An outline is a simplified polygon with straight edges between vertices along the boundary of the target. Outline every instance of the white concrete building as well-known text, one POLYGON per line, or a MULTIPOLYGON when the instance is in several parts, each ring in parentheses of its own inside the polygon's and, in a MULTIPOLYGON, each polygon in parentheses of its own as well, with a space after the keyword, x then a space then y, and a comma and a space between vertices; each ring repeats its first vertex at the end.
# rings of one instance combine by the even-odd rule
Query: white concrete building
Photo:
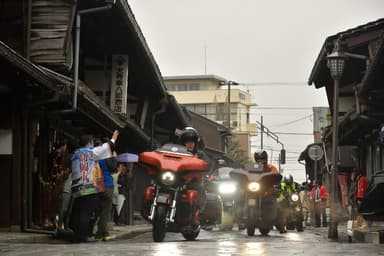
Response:
POLYGON ((251 158, 250 140, 251 136, 255 136, 257 131, 255 123, 250 123, 250 108, 257 105, 251 101, 251 95, 233 84, 229 91, 227 85, 222 86, 219 82, 227 82, 227 79, 214 75, 192 75, 190 76, 169 76, 163 77, 165 83, 170 93, 174 95, 179 103, 186 107, 190 111, 194 112, 223 125, 228 126, 228 95, 230 92, 230 107, 231 111, 230 118, 230 125, 231 129, 242 146, 243 149, 247 151, 251 158))

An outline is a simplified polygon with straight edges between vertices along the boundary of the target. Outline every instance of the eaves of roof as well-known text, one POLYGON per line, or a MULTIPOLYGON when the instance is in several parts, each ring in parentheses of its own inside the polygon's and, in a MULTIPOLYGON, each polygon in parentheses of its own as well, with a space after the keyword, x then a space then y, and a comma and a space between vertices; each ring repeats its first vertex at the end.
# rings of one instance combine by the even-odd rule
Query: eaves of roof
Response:
POLYGON ((56 78, 52 76, 39 66, 31 62, 15 51, 7 45, 4 42, 0 41, 0 57, 4 57, 3 58, 12 65, 16 67, 21 71, 38 83, 47 87, 55 91, 59 91, 61 89, 60 82, 56 78))
POLYGON ((164 81, 157 63, 151 51, 150 50, 143 34, 127 1, 125 0, 118 0, 117 6, 124 12, 128 23, 133 29, 135 33, 134 34, 140 45, 148 61, 151 65, 153 73, 157 81, 156 81, 160 88, 162 92, 164 98, 173 108, 180 120, 179 120, 182 125, 186 126, 188 125, 188 121, 181 108, 173 97, 174 96, 170 97, 165 85, 164 81))
POLYGON ((384 25, 384 17, 383 19, 379 19, 375 21, 362 25, 356 27, 336 34, 331 36, 327 37, 322 47, 313 67, 307 83, 311 86, 314 82, 317 89, 321 87, 325 84, 316 84, 317 79, 320 74, 321 70, 326 64, 326 57, 330 50, 332 50, 335 40, 341 37, 347 38, 376 29, 378 27, 384 25))
MULTIPOLYGON (((150 138, 146 135, 144 131, 134 123, 125 117, 117 114, 113 113, 108 106, 106 106, 104 102, 100 101, 99 97, 84 83, 80 83, 80 85, 78 88, 78 97, 82 97, 88 104, 92 105, 94 109, 98 109, 100 113, 109 118, 113 123, 116 127, 123 128, 128 127, 136 132, 136 134, 140 136, 144 141, 149 142, 150 138)), ((44 67, 44 70, 49 74, 54 77, 62 83, 68 84, 73 87, 73 79, 57 73, 44 67)))
POLYGON ((195 118, 203 120, 208 123, 216 127, 218 131, 232 135, 232 131, 227 127, 216 122, 211 120, 210 119, 196 113, 191 111, 189 111, 190 115, 194 117, 195 118))
POLYGON ((206 147, 205 150, 209 156, 216 160, 222 159, 226 161, 228 165, 229 164, 233 164, 234 162, 234 160, 229 157, 225 152, 221 151, 219 151, 215 149, 208 147, 206 147))
POLYGON ((380 70, 380 66, 384 61, 384 34, 383 34, 378 43, 378 49, 375 57, 369 67, 362 81, 362 86, 359 92, 360 94, 364 94, 373 84, 374 77, 377 75, 382 75, 382 70, 380 70))
POLYGON ((211 80, 226 81, 226 79, 222 77, 216 75, 210 74, 206 74, 208 75, 189 75, 171 76, 163 76, 164 80, 168 81, 177 80, 211 80))
MULTIPOLYGON (((12 49, 4 43, 0 41, 0 56, 6 59, 9 63, 17 68, 31 78, 37 83, 53 90, 58 91, 62 90, 62 85, 73 87, 73 79, 60 74, 59 74, 47 68, 35 64, 31 62, 12 49)), ((149 141, 149 137, 135 124, 125 118, 125 121, 119 117, 114 113, 102 102, 98 98, 84 83, 79 86, 78 96, 80 101, 81 98, 94 109, 98 109, 99 113, 108 118, 112 123, 111 127, 113 126, 121 128, 128 127, 136 131, 136 133, 146 141, 149 141)), ((81 109, 82 114, 87 114, 81 109)))
POLYGON ((145 56, 149 62, 151 64, 153 73, 155 77, 161 88, 164 97, 165 97, 167 93, 165 85, 162 78, 160 70, 154 57, 152 53, 149 48, 145 38, 140 28, 130 7, 127 0, 118 0, 116 6, 122 10, 124 12, 127 23, 132 27, 135 33, 133 34, 137 37, 136 38, 140 44, 140 46, 145 54, 145 56))

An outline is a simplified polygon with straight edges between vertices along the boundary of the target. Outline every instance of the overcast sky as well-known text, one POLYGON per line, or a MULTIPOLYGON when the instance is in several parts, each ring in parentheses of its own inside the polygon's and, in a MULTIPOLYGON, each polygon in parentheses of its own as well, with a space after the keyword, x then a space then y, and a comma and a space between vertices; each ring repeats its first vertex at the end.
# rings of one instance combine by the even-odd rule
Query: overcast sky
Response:
MULTIPOLYGON (((318 90, 306 84, 314 63, 326 38, 331 35, 384 17, 384 0, 268 0, 264 1, 258 0, 128 0, 138 22, 163 76, 213 74, 244 84, 259 84, 246 87, 252 95, 253 99, 258 106, 252 110, 252 119, 260 121, 261 114, 266 126, 276 133, 283 132, 312 133, 312 106, 328 106, 324 90, 318 90), (285 83, 281 85, 259 85, 272 82, 285 83), (279 107, 297 107, 301 109, 284 110, 279 107)), ((308 135, 279 135, 288 152, 288 161, 284 172, 293 174, 299 180, 304 180, 304 168, 296 162, 299 153, 305 149, 306 145, 313 141, 313 137, 308 135)), ((281 146, 265 140, 266 145, 278 150, 281 146)), ((273 152, 273 158, 277 158, 277 152, 273 152)), ((255 138, 258 147, 260 138, 255 138)))

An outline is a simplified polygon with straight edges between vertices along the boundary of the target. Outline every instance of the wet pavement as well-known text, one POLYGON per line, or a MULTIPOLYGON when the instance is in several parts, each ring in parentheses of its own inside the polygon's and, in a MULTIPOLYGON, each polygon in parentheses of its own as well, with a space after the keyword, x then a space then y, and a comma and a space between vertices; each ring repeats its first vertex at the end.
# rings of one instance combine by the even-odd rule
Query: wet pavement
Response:
POLYGON ((179 255, 283 255, 286 256, 291 255, 362 255, 366 256, 371 255, 384 255, 384 245, 377 245, 365 243, 348 243, 346 232, 344 232, 344 226, 339 226, 339 239, 337 242, 331 241, 327 238, 328 228, 313 228, 309 227, 303 232, 289 231, 285 234, 281 234, 275 230, 271 231, 269 236, 262 236, 258 234, 252 237, 247 236, 246 232, 235 229, 231 231, 221 231, 217 229, 210 231, 202 230, 196 241, 185 241, 181 234, 167 233, 164 242, 158 243, 153 242, 149 225, 140 225, 141 230, 134 226, 116 227, 120 230, 113 231, 119 236, 116 240, 105 242, 86 243, 74 244, 59 240, 53 240, 29 243, 26 243, 12 239, 8 241, 0 238, 0 255, 110 255, 154 255, 158 256, 179 255))

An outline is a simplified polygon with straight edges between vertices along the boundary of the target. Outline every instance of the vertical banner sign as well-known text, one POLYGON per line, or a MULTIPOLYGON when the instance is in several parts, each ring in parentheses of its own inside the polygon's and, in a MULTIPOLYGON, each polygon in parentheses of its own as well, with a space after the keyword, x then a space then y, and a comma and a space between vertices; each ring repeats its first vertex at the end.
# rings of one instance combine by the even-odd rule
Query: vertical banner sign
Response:
POLYGON ((112 55, 112 68, 111 101, 111 108, 115 113, 119 113, 126 114, 127 110, 127 97, 128 75, 128 55, 112 55))

